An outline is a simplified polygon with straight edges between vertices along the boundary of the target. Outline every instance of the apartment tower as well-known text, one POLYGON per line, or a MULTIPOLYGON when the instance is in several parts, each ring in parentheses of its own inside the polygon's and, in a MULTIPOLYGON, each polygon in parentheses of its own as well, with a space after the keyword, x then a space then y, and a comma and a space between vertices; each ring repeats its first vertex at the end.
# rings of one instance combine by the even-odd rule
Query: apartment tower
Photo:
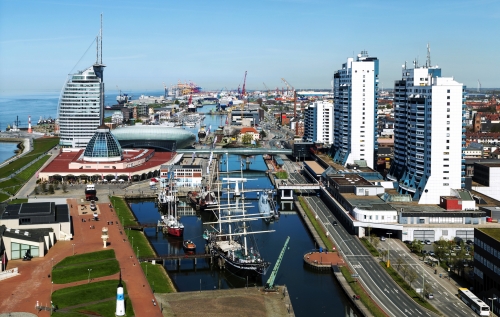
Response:
POLYGON ((333 104, 325 101, 316 101, 306 107, 304 116, 304 138, 308 141, 322 143, 326 145, 331 145, 333 142, 333 104))
POLYGON ((377 144, 376 133, 377 126, 376 122, 377 108, 377 94, 379 67, 379 60, 375 57, 369 57, 367 51, 363 51, 355 58, 348 58, 346 63, 342 64, 342 69, 338 70, 334 75, 334 141, 332 149, 334 161, 342 165, 351 164, 357 164, 374 168, 376 163, 377 144))
POLYGON ((462 152, 465 142, 465 119, 464 86, 450 77, 441 77, 441 69, 437 66, 430 66, 430 53, 424 66, 419 66, 417 61, 413 62, 415 68, 409 69, 403 64, 402 79, 395 82, 395 128, 394 133, 395 141, 394 158, 387 178, 398 182, 398 191, 403 194, 408 194, 421 204, 438 204, 441 196, 447 196, 451 194, 451 189, 464 188, 465 165, 462 152))

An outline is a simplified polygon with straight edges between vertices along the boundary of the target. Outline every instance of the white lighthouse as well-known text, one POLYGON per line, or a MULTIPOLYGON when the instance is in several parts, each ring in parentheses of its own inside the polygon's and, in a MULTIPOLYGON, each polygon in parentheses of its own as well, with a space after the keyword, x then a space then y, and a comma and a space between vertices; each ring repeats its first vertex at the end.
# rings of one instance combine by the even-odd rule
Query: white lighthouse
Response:
POLYGON ((118 316, 124 316, 125 314, 124 294, 124 292, 121 277, 121 270, 120 272, 120 279, 119 283, 117 287, 117 291, 116 308, 115 315, 118 316))

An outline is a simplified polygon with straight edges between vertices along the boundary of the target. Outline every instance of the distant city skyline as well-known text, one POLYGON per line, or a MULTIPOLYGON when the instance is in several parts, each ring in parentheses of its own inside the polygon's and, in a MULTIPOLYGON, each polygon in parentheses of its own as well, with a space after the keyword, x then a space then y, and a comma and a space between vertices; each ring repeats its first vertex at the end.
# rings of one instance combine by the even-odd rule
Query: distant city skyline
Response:
POLYGON ((295 88, 318 88, 331 89, 332 76, 339 64, 365 50, 380 61, 379 88, 389 89, 400 76, 400 70, 405 61, 411 66, 415 58, 423 65, 426 59, 426 44, 430 44, 432 65, 439 65, 443 70, 443 76, 450 77, 472 89, 477 88, 479 79, 483 88, 500 87, 500 80, 496 73, 500 66, 500 61, 496 57, 500 45, 494 36, 500 17, 500 1, 447 0, 436 2, 424 0, 417 4, 390 0, 381 2, 365 1, 342 2, 330 1, 280 0, 241 2, 209 1, 176 2, 168 3, 154 0, 109 2, 90 0, 85 2, 21 1, 0 0, 0 94, 48 91, 61 91, 68 74, 90 67, 96 60, 95 38, 99 31, 99 14, 103 13, 103 63, 107 66, 104 80, 107 92, 148 90, 157 91, 176 83, 193 81, 205 90, 236 89, 243 84, 244 72, 248 72, 246 87, 250 90, 265 90, 264 83, 270 90, 286 88, 283 77, 295 88))

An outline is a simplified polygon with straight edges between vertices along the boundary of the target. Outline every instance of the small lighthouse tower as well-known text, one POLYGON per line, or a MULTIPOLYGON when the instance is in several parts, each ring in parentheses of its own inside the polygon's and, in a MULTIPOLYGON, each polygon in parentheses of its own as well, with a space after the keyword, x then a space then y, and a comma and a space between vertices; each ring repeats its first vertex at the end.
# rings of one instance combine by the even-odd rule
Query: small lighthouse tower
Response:
POLYGON ((28 116, 28 133, 32 133, 31 120, 31 116, 28 116))
POLYGON ((124 292, 121 277, 121 270, 120 273, 120 278, 119 283, 117 288, 117 292, 116 307, 115 316, 124 316, 125 314, 124 294, 124 292))

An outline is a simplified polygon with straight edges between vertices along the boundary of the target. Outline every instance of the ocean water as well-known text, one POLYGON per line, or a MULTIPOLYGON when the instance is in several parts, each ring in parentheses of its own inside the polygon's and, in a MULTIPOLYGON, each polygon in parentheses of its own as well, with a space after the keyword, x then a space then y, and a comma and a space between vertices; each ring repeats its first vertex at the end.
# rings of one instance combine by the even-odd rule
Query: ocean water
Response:
MULTIPOLYGON (((58 106, 60 91, 52 91, 50 92, 23 94, 0 94, 0 123, 0 130, 5 131, 8 125, 12 126, 16 120, 19 120, 19 127, 24 128, 28 128, 28 116, 31 116, 32 125, 36 125, 40 118, 57 118, 58 106)), ((134 99, 138 99, 140 95, 159 96, 164 94, 163 90, 158 91, 147 91, 127 92, 134 99)), ((119 92, 115 90, 105 94, 105 105, 112 105, 116 104, 116 98, 119 92)), ((113 112, 106 112, 106 115, 111 115, 113 112)))

